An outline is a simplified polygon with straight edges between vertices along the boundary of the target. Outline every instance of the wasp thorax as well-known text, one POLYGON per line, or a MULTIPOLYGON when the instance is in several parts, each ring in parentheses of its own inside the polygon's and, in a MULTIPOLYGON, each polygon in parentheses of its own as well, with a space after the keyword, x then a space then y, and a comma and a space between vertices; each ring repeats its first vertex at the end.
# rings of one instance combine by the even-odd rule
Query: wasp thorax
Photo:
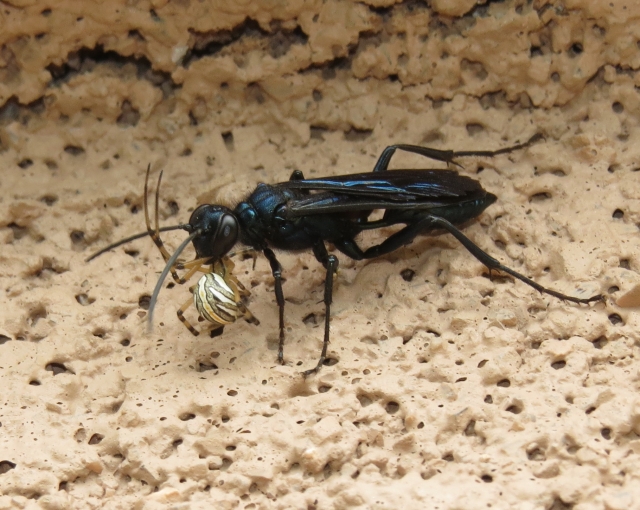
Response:
POLYGON ((236 286, 233 282, 227 281, 219 274, 213 272, 205 274, 201 277, 196 286, 193 293, 194 303, 200 315, 207 320, 213 323, 222 325, 231 324, 244 315, 240 301, 239 293, 236 286))

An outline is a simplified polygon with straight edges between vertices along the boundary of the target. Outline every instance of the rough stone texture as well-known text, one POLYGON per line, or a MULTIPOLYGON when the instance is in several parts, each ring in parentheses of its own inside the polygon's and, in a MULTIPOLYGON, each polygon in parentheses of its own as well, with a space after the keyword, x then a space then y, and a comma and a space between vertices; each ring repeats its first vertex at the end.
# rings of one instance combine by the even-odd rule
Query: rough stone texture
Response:
MULTIPOLYGON (((628 1, 505 2, 486 4, 461 1, 307 1, 7 1, 0 4, 0 382, 0 508, 207 508, 410 508, 627 509, 640 507, 640 319, 637 294, 640 281, 640 133, 639 129, 640 3, 628 1), (146 302, 164 262, 149 239, 138 240, 86 264, 85 257, 111 242, 144 229, 142 197, 145 166, 165 170, 160 205, 161 224, 187 221, 191 210, 202 202, 234 204, 261 181, 278 183, 300 168, 308 177, 369 171, 386 144, 411 143, 458 150, 498 148, 526 140, 538 131, 546 140, 511 156, 460 160, 461 170, 500 198, 464 232, 499 260, 545 285, 571 295, 605 294, 608 301, 587 307, 561 302, 505 277, 488 278, 487 270, 449 236, 422 238, 389 256, 359 264, 343 257, 335 285, 330 356, 336 362, 305 381, 299 373, 318 359, 323 329, 323 270, 310 253, 279 254, 286 279, 287 366, 277 365, 277 314, 269 265, 236 259, 236 276, 252 291, 248 305, 262 323, 259 327, 240 321, 215 338, 191 336, 174 314, 189 295, 186 285, 162 290, 153 332, 145 332, 146 302)), ((391 164, 394 168, 443 166, 403 153, 391 164)), ((388 232, 363 234, 361 244, 377 243, 388 232)), ((185 234, 166 234, 168 247, 175 248, 185 234)))

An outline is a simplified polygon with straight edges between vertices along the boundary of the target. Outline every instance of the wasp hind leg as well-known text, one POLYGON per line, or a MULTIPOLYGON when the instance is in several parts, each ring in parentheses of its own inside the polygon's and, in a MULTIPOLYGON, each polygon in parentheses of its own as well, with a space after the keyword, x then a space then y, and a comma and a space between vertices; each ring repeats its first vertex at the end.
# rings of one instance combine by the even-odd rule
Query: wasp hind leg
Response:
MULTIPOLYGON (((397 144, 386 147, 381 154, 372 172, 387 171, 390 161, 396 150, 400 150, 421 155, 430 159, 460 166, 454 159, 464 157, 494 157, 502 154, 506 154, 526 148, 544 138, 539 132, 525 142, 501 149, 495 150, 460 151, 433 149, 433 148, 404 144, 397 144)), ((292 173, 291 180, 295 180, 292 173)))

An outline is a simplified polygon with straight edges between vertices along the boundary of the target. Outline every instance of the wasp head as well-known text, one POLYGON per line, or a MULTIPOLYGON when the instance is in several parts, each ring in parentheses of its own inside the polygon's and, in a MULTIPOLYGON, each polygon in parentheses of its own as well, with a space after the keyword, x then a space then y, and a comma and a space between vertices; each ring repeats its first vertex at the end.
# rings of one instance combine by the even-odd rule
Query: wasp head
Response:
POLYGON ((228 253, 233 247, 238 239, 239 229, 238 221, 232 211, 226 207, 217 205, 204 204, 196 208, 190 217, 189 224, 191 232, 200 232, 194 238, 192 242, 197 254, 197 258, 210 258, 217 260, 228 253))

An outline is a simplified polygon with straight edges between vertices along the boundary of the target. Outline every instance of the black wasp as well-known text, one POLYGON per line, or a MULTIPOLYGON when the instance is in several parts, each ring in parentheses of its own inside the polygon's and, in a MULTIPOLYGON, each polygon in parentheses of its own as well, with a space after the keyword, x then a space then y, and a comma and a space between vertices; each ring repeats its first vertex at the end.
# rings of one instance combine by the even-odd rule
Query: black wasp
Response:
MULTIPOLYGON (((411 152, 436 160, 456 165, 455 159, 468 156, 491 157, 524 148, 542 138, 537 134, 525 143, 493 151, 452 151, 402 144, 389 146, 381 154, 372 172, 313 179, 305 179, 301 171, 293 171, 289 181, 272 185, 260 183, 250 195, 233 209, 220 205, 202 204, 193 211, 188 224, 159 228, 157 224, 158 191, 156 189, 156 227, 152 231, 147 218, 147 231, 123 240, 100 251, 94 256, 130 240, 150 234, 160 248, 159 231, 181 229, 191 233, 171 256, 161 247, 166 264, 159 278, 150 302, 148 321, 152 323, 155 304, 164 280, 170 271, 180 284, 186 280, 177 276, 175 269, 188 269, 188 277, 204 265, 211 265, 211 273, 218 274, 226 282, 237 282, 226 268, 227 255, 238 242, 256 251, 261 251, 269 262, 275 282, 275 295, 279 310, 279 340, 278 361, 283 364, 284 330, 284 296, 282 286, 282 268, 273 250, 294 251, 310 249, 326 270, 324 295, 325 311, 324 341, 320 359, 315 367, 304 372, 305 377, 318 371, 325 361, 330 335, 330 311, 333 277, 338 268, 338 259, 327 251, 325 243, 331 243, 338 251, 355 260, 370 259, 384 255, 412 242, 415 236, 448 232, 461 242, 465 248, 491 271, 501 271, 509 274, 537 290, 563 300, 581 304, 602 300, 601 294, 586 298, 572 297, 544 287, 500 263, 465 236, 457 226, 475 218, 498 198, 484 190, 476 180, 458 174, 455 170, 427 169, 388 170, 389 163, 396 150, 411 152), (362 232, 394 225, 405 225, 380 243, 364 250, 356 243, 355 237, 362 232), (178 263, 178 257, 190 241, 196 250, 196 260, 186 263, 178 263), (368 219, 375 210, 385 210, 380 219, 368 219)), ((235 317, 245 316, 248 321, 252 317, 244 307, 235 317)), ((215 307, 220 303, 217 297, 209 295, 210 304, 215 307)), ((199 305, 195 287, 194 300, 199 305)), ((178 312, 180 317, 186 305, 178 312)))

